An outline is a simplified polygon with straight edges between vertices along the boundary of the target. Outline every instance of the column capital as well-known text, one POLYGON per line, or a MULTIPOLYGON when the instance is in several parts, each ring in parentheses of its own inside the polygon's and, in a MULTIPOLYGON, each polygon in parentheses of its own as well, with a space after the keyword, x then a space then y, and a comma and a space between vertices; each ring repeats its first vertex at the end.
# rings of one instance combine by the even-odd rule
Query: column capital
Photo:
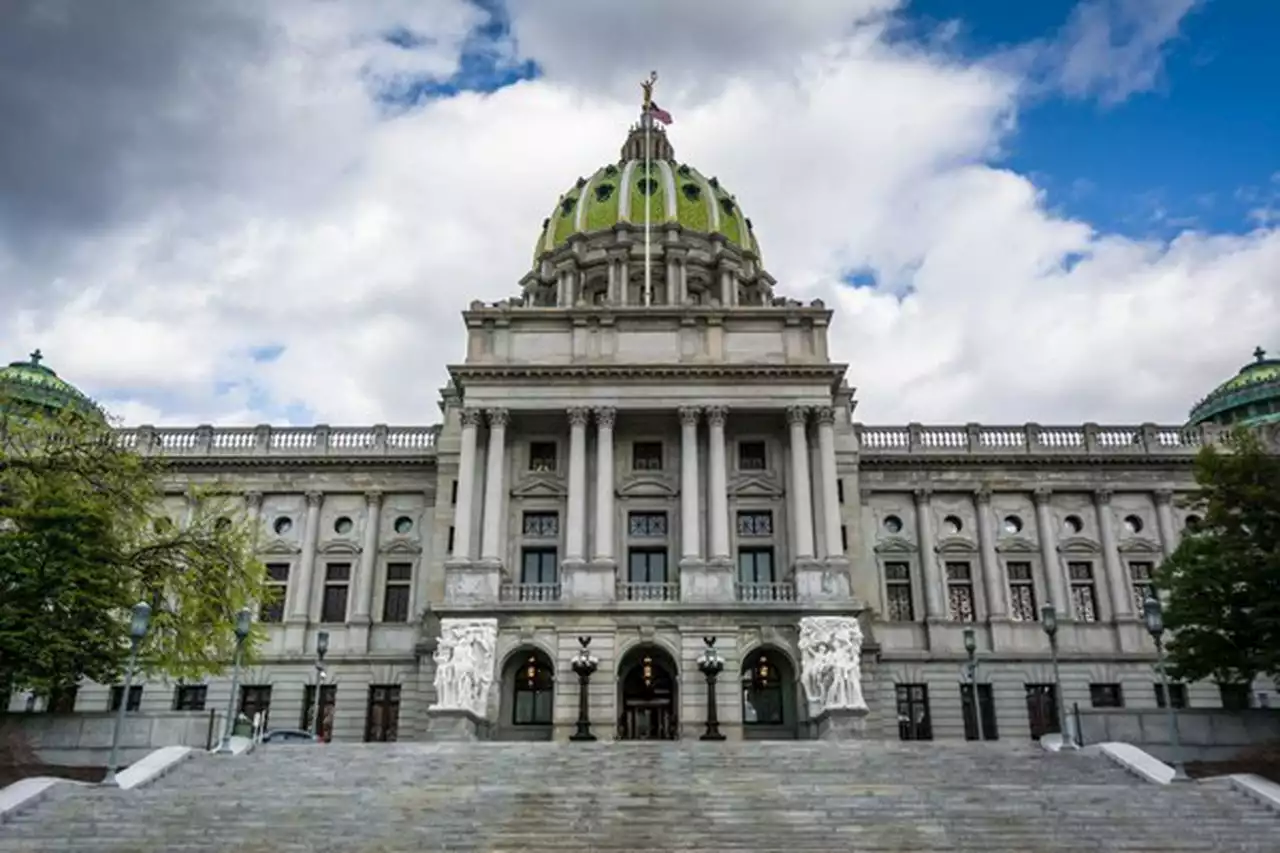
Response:
POLYGON ((244 498, 248 507, 252 509, 257 509, 261 507, 263 499, 263 493, 259 491, 248 491, 244 493, 244 498))
POLYGON ((815 407, 813 411, 816 422, 820 425, 833 425, 835 421, 835 408, 832 406, 815 407))
POLYGON ((1171 503, 1173 498, 1173 491, 1170 489, 1158 489, 1153 492, 1154 499, 1157 505, 1167 505, 1171 503))
POLYGON ((600 428, 613 429, 616 423, 617 410, 613 407, 595 407, 594 412, 597 425, 600 428))
POLYGON ((1100 505, 1109 505, 1113 494, 1112 490, 1108 489, 1098 489, 1094 491, 1094 498, 1096 503, 1100 505))
POLYGON ((913 490, 914 497, 917 504, 924 504, 930 501, 933 493, 933 489, 929 487, 918 487, 913 490))
POLYGON ((488 420, 490 427, 504 427, 508 425, 510 417, 510 413, 508 409, 502 408, 491 408, 486 410, 488 420))
POLYGON ((702 411, 701 407, 693 406, 687 406, 678 408, 678 415, 682 426, 696 426, 700 415, 702 411))
POLYGON ((365 495, 366 502, 369 507, 375 507, 380 506, 384 496, 384 493, 380 490, 366 490, 365 495))
POLYGON ((982 506, 989 506, 992 496, 992 490, 989 486, 983 485, 974 490, 974 495, 978 504, 982 506))
POLYGON ((482 420, 482 411, 477 408, 463 408, 460 414, 460 418, 463 428, 473 428, 479 426, 482 420))
POLYGON ((805 425, 808 415, 808 407, 795 405, 787 407, 786 412, 787 421, 789 425, 805 425))
POLYGON ((308 507, 319 507, 323 499, 323 493, 318 491, 307 491, 305 495, 306 502, 308 507))
POLYGON ((1053 492, 1050 488, 1043 487, 1032 490, 1033 500, 1037 506, 1048 505, 1051 500, 1053 492))
POLYGON ((567 410, 567 415, 569 422, 572 427, 584 427, 588 422, 591 410, 585 407, 572 407, 567 410))
POLYGON ((727 418, 728 408, 724 406, 710 406, 705 409, 706 419, 710 427, 723 427, 727 418))

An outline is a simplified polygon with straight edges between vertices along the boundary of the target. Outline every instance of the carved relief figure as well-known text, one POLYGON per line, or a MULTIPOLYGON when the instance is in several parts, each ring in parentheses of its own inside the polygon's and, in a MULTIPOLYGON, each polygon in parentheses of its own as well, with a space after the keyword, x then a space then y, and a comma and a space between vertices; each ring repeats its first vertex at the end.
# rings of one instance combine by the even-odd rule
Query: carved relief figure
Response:
POLYGON ((446 619, 440 622, 441 633, 439 643, 433 657, 436 663, 435 684, 437 703, 431 707, 438 710, 466 710, 481 718, 486 715, 489 691, 493 682, 497 628, 497 621, 493 619, 464 620, 446 619))
POLYGON ((847 709, 866 710, 867 706, 862 693, 860 659, 863 636, 857 619, 849 617, 805 617, 800 624, 800 649, 802 656, 802 684, 813 715, 832 709, 847 709))

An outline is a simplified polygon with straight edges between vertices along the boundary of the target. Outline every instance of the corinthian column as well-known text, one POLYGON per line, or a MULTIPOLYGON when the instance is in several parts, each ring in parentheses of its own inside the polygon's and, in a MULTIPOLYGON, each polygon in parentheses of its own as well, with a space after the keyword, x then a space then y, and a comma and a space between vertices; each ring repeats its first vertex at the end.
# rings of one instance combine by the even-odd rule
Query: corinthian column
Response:
POLYGON ((601 407, 595 410, 597 428, 596 497, 596 515, 593 560, 598 563, 611 563, 614 559, 614 429, 617 409, 601 407))
POLYGON ((709 485, 708 508, 710 532, 709 556, 714 560, 722 562, 731 562, 729 547, 725 426, 727 408, 719 406, 706 408, 706 416, 709 428, 709 485))
POLYGON ((1003 571, 999 561, 995 543, 995 522, 991 505, 991 490, 984 488, 975 493, 976 502, 978 533, 987 603, 988 617, 995 619, 1004 619, 1008 616, 1005 592, 1006 588, 1003 571))
POLYGON ((700 411, 699 407, 681 407, 678 412, 682 429, 681 458, 682 561, 698 561, 701 555, 700 538, 698 487, 697 428, 700 411))
POLYGON ((586 452, 586 427, 590 411, 585 408, 572 408, 567 411, 570 424, 569 487, 567 511, 566 562, 580 563, 585 561, 586 452))
POLYGON ((1126 576, 1126 571, 1119 558, 1111 508, 1111 492, 1107 490, 1099 490, 1094 493, 1095 506, 1103 554, 1104 565, 1112 606, 1112 619, 1134 618, 1134 606, 1129 592, 1130 586, 1126 576))
POLYGON ((1153 495, 1157 512, 1157 526, 1163 555, 1166 559, 1175 551, 1178 545, 1178 534, 1175 528, 1172 507, 1173 492, 1169 490, 1157 490, 1153 495))
POLYGON ((921 488, 914 491, 919 553, 925 589, 926 616, 930 619, 945 619, 949 616, 944 609, 943 582, 936 555, 932 518, 931 490, 921 488))
POLYGON ((838 559, 844 556, 843 544, 841 540, 841 518, 839 502, 837 479, 838 474, 834 438, 834 423, 835 411, 833 407, 826 406, 816 409, 817 430, 821 471, 821 482, 826 550, 829 559, 838 559))
POLYGON ((806 428, 807 408, 793 405, 786 410, 790 431, 791 453, 790 477, 791 507, 795 537, 793 544, 794 559, 810 560, 814 557, 813 517, 810 493, 810 474, 809 470, 806 428))
POLYGON ((1036 508, 1038 535, 1041 548, 1041 555, 1049 598, 1059 618, 1075 618, 1068 605, 1063 567, 1057 553, 1056 535, 1050 508, 1052 495, 1050 490, 1042 488, 1034 490, 1033 495, 1036 508))
POLYGON ((305 622, 309 620, 315 560, 318 536, 319 517, 323 496, 320 492, 306 492, 307 511, 298 570, 297 582, 293 587, 293 601, 289 613, 290 620, 305 622))
POLYGON ((356 592, 353 607, 352 621, 358 623, 371 621, 373 598, 375 559, 377 554, 380 523, 380 512, 383 495, 378 491, 366 492, 366 518, 363 543, 356 581, 356 592))
POLYGON ((490 428, 487 454, 483 514, 483 526, 481 558, 489 562, 502 562, 502 534, 503 527, 506 461, 505 446, 505 430, 510 416, 506 409, 488 409, 487 414, 490 428))
POLYGON ((461 413, 461 444, 457 485, 457 502, 454 515, 454 547, 452 556, 453 560, 469 560, 471 551, 470 542, 472 528, 475 468, 477 445, 477 430, 481 417, 480 411, 476 409, 464 409, 461 413))

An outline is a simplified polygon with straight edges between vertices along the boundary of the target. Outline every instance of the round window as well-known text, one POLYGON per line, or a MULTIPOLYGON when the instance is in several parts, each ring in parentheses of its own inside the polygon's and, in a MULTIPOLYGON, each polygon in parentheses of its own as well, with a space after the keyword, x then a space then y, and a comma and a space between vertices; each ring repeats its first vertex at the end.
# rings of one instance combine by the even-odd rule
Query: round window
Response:
POLYGON ((1144 529, 1144 524, 1141 518, 1135 515, 1129 515, 1124 518, 1124 526, 1128 533, 1133 534, 1139 533, 1144 529))
POLYGON ((396 533, 401 535, 408 534, 413 528, 413 522, 411 518, 407 516, 400 516, 394 520, 393 528, 396 533))
POLYGON ((955 535, 960 533, 963 528, 962 520, 957 516, 953 515, 949 515, 944 518, 943 525, 945 532, 950 535, 955 535))
POLYGON ((1021 532, 1023 528, 1023 521, 1016 515, 1008 515, 1003 520, 1003 529, 1006 534, 1016 534, 1021 532))
POLYGON ((883 527, 889 534, 896 534, 902 531, 902 522, 900 518, 895 515, 888 515, 883 521, 883 527))
POLYGON ((1065 531, 1071 534, 1078 534, 1082 532, 1083 528, 1083 523, 1081 517, 1074 515, 1069 515, 1064 520, 1064 527, 1065 531))
POLYGON ((1193 532, 1198 529, 1202 521, 1202 519, 1198 516, 1193 514, 1187 516, 1185 520, 1185 529, 1193 532))
POLYGON ((292 528, 293 524, 291 518, 284 516, 280 516, 275 519, 273 525, 274 532, 278 535, 283 535, 289 532, 292 528))
POLYGON ((335 521, 334 528, 335 532, 341 535, 349 534, 352 530, 354 525, 352 519, 343 515, 335 521))

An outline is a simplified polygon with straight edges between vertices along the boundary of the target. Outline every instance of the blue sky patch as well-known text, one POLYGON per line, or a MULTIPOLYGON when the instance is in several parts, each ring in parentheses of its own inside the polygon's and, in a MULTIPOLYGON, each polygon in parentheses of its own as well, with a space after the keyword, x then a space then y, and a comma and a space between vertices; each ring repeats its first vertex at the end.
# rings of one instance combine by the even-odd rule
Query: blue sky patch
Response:
POLYGON ((253 347, 250 351, 250 357, 256 363, 262 364, 274 362, 284 353, 286 346, 279 344, 269 344, 253 347))

